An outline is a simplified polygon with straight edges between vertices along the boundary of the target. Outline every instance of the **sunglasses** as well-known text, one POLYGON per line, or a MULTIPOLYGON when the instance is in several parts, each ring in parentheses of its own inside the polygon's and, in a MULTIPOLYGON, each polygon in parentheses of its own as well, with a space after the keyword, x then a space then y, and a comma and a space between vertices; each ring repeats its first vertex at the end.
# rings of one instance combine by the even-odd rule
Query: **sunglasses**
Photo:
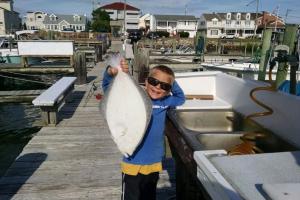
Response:
POLYGON ((162 82, 152 77, 148 77, 147 80, 149 84, 153 86, 158 86, 156 85, 160 84, 160 88, 163 90, 167 91, 171 90, 172 86, 172 85, 168 83, 162 82))

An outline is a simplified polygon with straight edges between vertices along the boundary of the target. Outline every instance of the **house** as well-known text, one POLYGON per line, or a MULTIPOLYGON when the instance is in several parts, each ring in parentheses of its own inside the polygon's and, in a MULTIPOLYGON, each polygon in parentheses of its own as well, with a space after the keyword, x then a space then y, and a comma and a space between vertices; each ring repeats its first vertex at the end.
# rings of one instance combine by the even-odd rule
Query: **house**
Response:
POLYGON ((109 15, 111 20, 110 23, 112 34, 115 35, 124 32, 124 30, 128 32, 132 30, 137 30, 138 28, 139 19, 140 15, 140 9, 139 9, 128 4, 126 4, 122 2, 117 2, 109 4, 108 4, 101 7, 99 8, 105 10, 109 15))
POLYGON ((150 31, 166 31, 170 33, 171 35, 175 35, 179 32, 189 32, 189 37, 193 37, 196 35, 197 27, 197 20, 195 16, 189 15, 152 15, 150 21, 150 31))
POLYGON ((0 35, 4 35, 13 33, 21 28, 21 20, 19 16, 19 13, 14 11, 13 8, 13 0, 1 0, 0 3, 0 35))
POLYGON ((25 18, 24 16, 24 21, 26 25, 27 30, 36 30, 43 29, 45 28, 44 21, 44 20, 47 15, 48 14, 40 11, 35 12, 29 11, 28 13, 27 11, 25 18))
POLYGON ((141 29, 145 30, 146 33, 150 28, 150 26, 151 14, 147 13, 149 14, 146 14, 140 17, 139 20, 138 28, 141 29))
POLYGON ((272 13, 270 13, 265 11, 264 10, 262 14, 259 18, 258 16, 257 22, 258 28, 258 33, 261 33, 263 29, 267 28, 272 29, 275 31, 283 32, 285 28, 285 24, 284 20, 280 17, 272 13))
POLYGON ((202 14, 199 20, 198 25, 198 30, 204 32, 208 38, 231 38, 238 37, 243 38, 254 35, 256 27, 255 25, 256 13, 252 13, 246 12, 248 13, 238 12, 229 12, 227 13, 208 13, 202 14))
POLYGON ((58 31, 72 30, 78 32, 85 31, 86 28, 87 18, 86 16, 76 14, 72 15, 67 15, 55 14, 51 13, 53 14, 46 15, 44 19, 44 26, 45 30, 58 31))

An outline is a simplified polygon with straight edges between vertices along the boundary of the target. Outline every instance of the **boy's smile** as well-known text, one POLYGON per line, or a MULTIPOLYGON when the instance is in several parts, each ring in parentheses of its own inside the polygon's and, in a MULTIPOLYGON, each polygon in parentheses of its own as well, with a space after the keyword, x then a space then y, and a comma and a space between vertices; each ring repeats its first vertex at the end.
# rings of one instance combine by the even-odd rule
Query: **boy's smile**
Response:
MULTIPOLYGON (((157 84, 156 86, 151 85, 148 81, 147 79, 145 83, 146 85, 146 91, 151 98, 154 99, 159 99, 169 94, 170 91, 168 91, 161 89, 161 84, 157 84)), ((171 85, 172 85, 173 78, 169 75, 159 70, 156 70, 152 73, 151 77, 152 77, 160 82, 167 83, 171 85)))

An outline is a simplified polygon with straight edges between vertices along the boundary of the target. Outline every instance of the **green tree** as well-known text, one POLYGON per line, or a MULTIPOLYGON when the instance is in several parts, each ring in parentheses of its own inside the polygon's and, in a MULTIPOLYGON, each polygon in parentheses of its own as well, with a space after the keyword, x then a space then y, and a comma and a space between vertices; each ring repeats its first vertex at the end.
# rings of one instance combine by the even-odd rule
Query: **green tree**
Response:
POLYGON ((93 21, 91 27, 92 25, 92 30, 96 32, 110 32, 110 17, 108 13, 106 11, 99 8, 92 12, 93 21))

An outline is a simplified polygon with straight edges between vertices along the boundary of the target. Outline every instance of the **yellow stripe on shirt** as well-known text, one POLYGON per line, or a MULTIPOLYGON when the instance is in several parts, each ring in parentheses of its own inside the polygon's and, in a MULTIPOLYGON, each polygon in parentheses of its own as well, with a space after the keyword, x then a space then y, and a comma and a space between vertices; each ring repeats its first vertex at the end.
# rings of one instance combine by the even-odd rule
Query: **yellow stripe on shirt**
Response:
POLYGON ((121 165, 121 169, 124 174, 136 176, 135 175, 139 174, 138 173, 142 174, 147 175, 154 172, 158 172, 162 171, 162 163, 160 162, 149 165, 137 165, 124 162, 122 162, 121 165))

